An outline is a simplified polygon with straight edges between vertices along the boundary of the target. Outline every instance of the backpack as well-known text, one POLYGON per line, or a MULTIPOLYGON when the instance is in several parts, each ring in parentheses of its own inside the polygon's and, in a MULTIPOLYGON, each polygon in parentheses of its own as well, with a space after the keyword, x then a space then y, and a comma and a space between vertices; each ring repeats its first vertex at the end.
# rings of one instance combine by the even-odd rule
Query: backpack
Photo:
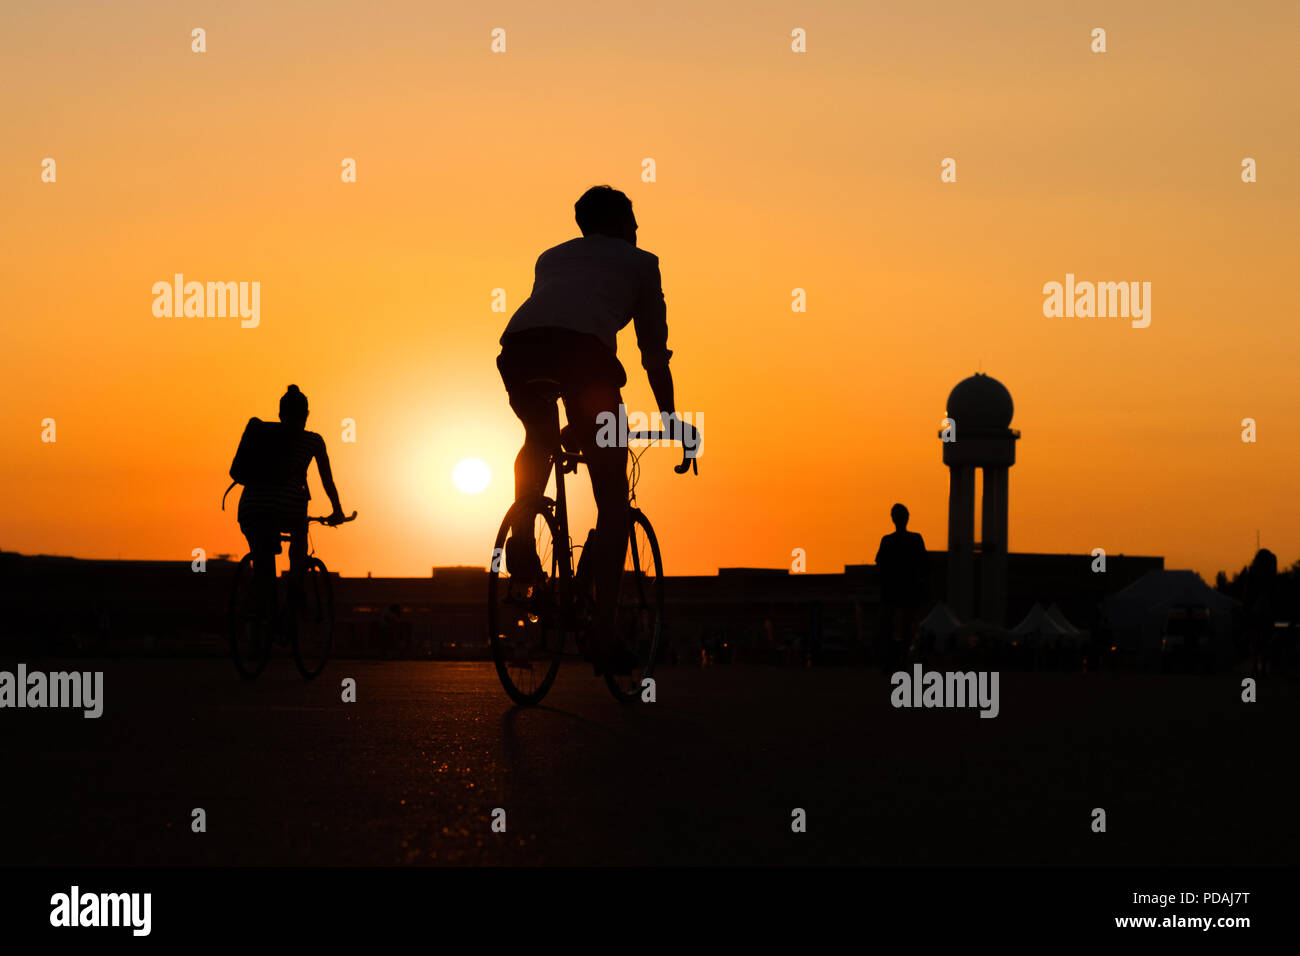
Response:
POLYGON ((249 420, 242 435, 229 472, 232 482, 223 495, 222 506, 224 511, 225 498, 236 484, 251 485, 277 484, 283 477, 283 445, 282 426, 276 422, 266 422, 254 417, 249 420))

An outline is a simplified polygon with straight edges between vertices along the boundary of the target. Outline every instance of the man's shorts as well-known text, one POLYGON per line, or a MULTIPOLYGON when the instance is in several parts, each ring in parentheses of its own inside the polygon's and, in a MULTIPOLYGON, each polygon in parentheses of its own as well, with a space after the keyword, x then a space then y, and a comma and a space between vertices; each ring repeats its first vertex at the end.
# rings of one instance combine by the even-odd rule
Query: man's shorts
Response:
POLYGON ((249 542, 250 552, 254 554, 282 554, 281 532, 290 533, 297 540, 305 542, 307 533, 307 516, 304 511, 301 515, 285 515, 250 513, 240 518, 240 528, 249 542))
POLYGON ((626 372, 618 358, 595 336, 563 328, 536 328, 514 333, 504 340, 497 364, 508 391, 532 378, 543 377, 552 378, 565 385, 574 386, 586 383, 603 384, 620 390, 627 380, 626 372))
POLYGON ((508 337, 496 362, 508 393, 510 405, 525 426, 526 440, 549 448, 559 442, 560 434, 555 392, 563 399, 567 418, 582 451, 586 453, 598 501, 626 498, 626 448, 616 446, 601 448, 595 444, 602 415, 611 414, 616 422, 622 399, 620 389, 626 382, 626 373, 618 359, 595 336, 559 328, 523 330, 508 337), (539 380, 553 380, 555 386, 539 380))
POLYGON ((554 391, 564 400, 566 414, 582 442, 584 451, 593 450, 598 415, 608 412, 616 416, 622 400, 620 390, 626 382, 626 372, 617 358, 594 336, 562 328, 540 328, 517 332, 507 338, 497 359, 497 366, 509 396, 511 406, 526 426, 547 430, 554 417, 554 391), (557 384, 551 385, 538 380, 551 380, 557 384))

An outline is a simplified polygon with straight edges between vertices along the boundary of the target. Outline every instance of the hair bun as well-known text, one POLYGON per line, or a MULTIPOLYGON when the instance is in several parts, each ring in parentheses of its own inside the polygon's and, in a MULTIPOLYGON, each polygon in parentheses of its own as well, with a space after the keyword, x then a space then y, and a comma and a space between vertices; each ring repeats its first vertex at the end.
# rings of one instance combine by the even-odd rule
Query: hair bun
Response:
POLYGON ((288 393, 299 393, 299 388, 295 384, 290 384, 287 388, 288 393))

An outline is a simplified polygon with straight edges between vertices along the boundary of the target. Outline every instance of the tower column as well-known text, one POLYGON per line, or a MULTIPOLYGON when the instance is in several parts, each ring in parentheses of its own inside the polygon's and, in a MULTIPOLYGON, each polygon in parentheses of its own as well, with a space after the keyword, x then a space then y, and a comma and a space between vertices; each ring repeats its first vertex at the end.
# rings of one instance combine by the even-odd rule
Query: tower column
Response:
POLYGON ((975 474, 973 466, 966 464, 952 464, 950 468, 949 517, 948 526, 948 604, 960 617, 967 618, 971 615, 973 600, 973 561, 975 494, 975 474))
POLYGON ((1005 465, 985 466, 982 502, 981 584, 980 617, 994 625, 1005 625, 1006 584, 1008 541, 1008 484, 1009 470, 1005 465))
POLYGON ((940 433, 943 463, 950 468, 948 571, 948 602, 954 612, 969 620, 975 613, 994 626, 1005 626, 1008 547, 1007 532, 1009 467, 1015 463, 1015 447, 1021 433, 1009 427, 1014 414, 1014 403, 1005 385, 986 375, 978 373, 958 383, 948 396, 946 426, 940 433), (982 525, 979 565, 975 564, 974 520, 975 468, 983 468, 982 525), (979 570, 978 596, 975 589, 975 570, 979 570))

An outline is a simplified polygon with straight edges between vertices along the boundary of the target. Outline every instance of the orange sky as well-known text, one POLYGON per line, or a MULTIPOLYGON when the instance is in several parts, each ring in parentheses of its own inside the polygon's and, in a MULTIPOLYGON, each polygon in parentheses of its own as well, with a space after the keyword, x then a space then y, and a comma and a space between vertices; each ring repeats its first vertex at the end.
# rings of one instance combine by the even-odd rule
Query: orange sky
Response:
MULTIPOLYGON (((492 288, 505 288, 511 311, 527 296, 537 253, 574 235, 572 201, 593 182, 625 188, 637 207, 641 244, 661 257, 680 407, 704 415, 699 478, 673 475, 674 450, 649 451, 638 499, 658 528, 669 573, 706 573, 730 565, 789 566, 792 548, 805 548, 810 572, 872 560, 892 502, 904 500, 931 548, 946 546, 946 480, 937 433, 950 386, 980 367, 1011 388, 1022 438, 1011 478, 1011 550, 1158 554, 1207 575, 1248 562, 1257 533, 1285 564, 1300 558, 1295 384, 1300 345, 1293 294, 1300 181, 1296 4, 1104 3, 917 4, 669 2, 498 3, 487 12, 418 3, 88 3, 0 9, 0 267, 5 293, 0 548, 91 557, 176 558, 245 550, 231 511, 217 510, 234 447, 248 416, 272 417, 289 381, 308 394, 353 525, 313 536, 328 565, 346 574, 421 575, 438 564, 483 563, 511 494, 510 465, 522 435, 493 366, 504 315, 490 311, 492 288), (1070 272, 1082 279, 1152 282, 1152 326, 1134 330, 1126 319, 1044 319, 1042 286, 1070 272), (193 280, 261 282, 261 325, 243 330, 235 318, 154 318, 151 285, 178 272, 193 280), (495 474, 483 495, 458 493, 450 471, 464 457, 484 458, 495 474), (957 159, 958 183, 939 183, 941 158, 957 159), (1094 26, 1107 28, 1109 52, 1089 52, 1094 26), (359 182, 340 183, 342 158, 356 157, 359 182), (808 314, 790 312, 792 288, 807 289, 808 314), (1244 156, 1258 160, 1258 183, 1239 181, 1244 156), (507 29, 507 53, 491 54, 489 31, 507 29), (808 53, 790 52, 792 28, 808 30, 808 53), (189 52, 194 26, 206 28, 208 53, 189 52), (341 419, 356 419, 358 442, 340 442, 341 419), (658 182, 640 182, 642 158, 656 159, 658 182), (1240 441, 1245 416, 1258 421, 1258 443, 1240 441), (39 181, 45 156, 57 160, 57 183, 39 181), (45 417, 57 420, 57 443, 40 442, 45 417)), ((653 410, 629 327, 620 342, 631 408, 653 410)))

